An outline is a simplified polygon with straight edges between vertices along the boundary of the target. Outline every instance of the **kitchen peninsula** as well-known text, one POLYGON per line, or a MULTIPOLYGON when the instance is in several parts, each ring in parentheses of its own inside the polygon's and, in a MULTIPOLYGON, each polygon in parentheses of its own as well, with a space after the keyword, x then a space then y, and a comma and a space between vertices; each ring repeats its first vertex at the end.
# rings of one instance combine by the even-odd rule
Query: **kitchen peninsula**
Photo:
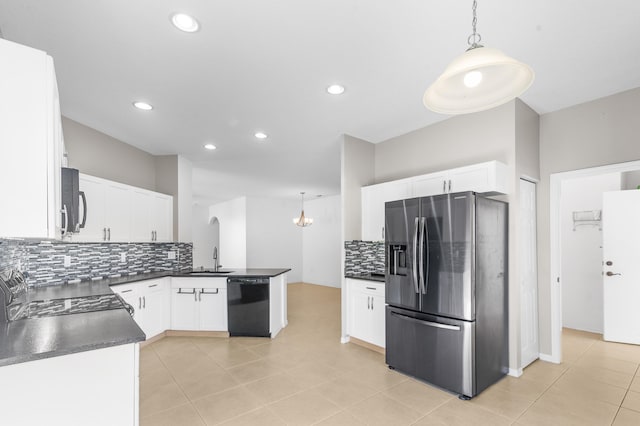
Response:
MULTIPOLYGON (((21 305, 14 312, 20 311, 19 318, 0 325, 0 381, 5 384, 0 392, 0 398, 14 409, 2 420, 10 424, 44 424, 54 419, 70 424, 137 425, 139 416, 139 343, 150 337, 160 338, 173 327, 179 306, 173 304, 173 296, 184 293, 187 286, 192 290, 186 298, 202 311, 207 297, 226 295, 227 278, 265 278, 269 281, 271 337, 275 336, 287 324, 286 301, 287 269, 240 269, 233 271, 209 271, 187 270, 154 272, 35 288, 31 288, 15 302, 21 305), (115 296, 135 287, 135 299, 115 296), (134 316, 130 316, 122 299, 134 307, 134 316), (159 331, 155 336, 145 335, 145 328, 159 331), (38 401, 38 410, 32 409, 32 401, 38 401), (211 283, 217 286, 215 292, 209 289, 211 283), (54 391, 64 384, 64 392, 54 391), (104 401, 109 401, 109 409, 105 410, 104 401), (96 412, 102 413, 99 419, 94 416, 96 412)), ((220 317, 221 312, 202 312, 202 318, 220 317)), ((226 316, 226 303, 216 304, 226 316)), ((225 335, 227 330, 217 330, 225 335)))

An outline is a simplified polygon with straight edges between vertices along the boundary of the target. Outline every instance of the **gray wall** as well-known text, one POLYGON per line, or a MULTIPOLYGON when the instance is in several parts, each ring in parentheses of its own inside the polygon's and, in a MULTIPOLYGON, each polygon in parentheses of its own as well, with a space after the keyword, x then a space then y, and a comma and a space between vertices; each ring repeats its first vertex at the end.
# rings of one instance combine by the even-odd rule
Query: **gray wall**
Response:
POLYGON ((514 153, 514 101, 489 111, 452 117, 424 128, 396 137, 375 145, 375 183, 379 183, 487 161, 498 160, 510 166, 514 153))
POLYGON ((361 187, 375 183, 374 166, 375 145, 360 139, 346 135, 344 135, 342 143, 341 168, 341 184, 343 228, 343 241, 352 240, 359 240, 361 236, 361 187))
POLYGON ((549 187, 551 174, 561 172, 632 161, 640 159, 640 144, 638 140, 640 133, 640 121, 637 116, 640 109, 640 87, 639 88, 543 115, 540 119, 540 173, 541 179, 538 189, 539 316, 541 353, 551 354, 551 326, 550 295, 551 286, 550 273, 550 207, 549 203, 550 195, 549 187))
POLYGON ((62 124, 69 167, 78 168, 82 173, 155 191, 156 173, 154 156, 114 138, 65 117, 62 117, 62 124))
POLYGON ((623 190, 640 189, 640 171, 635 171, 629 172, 622 173, 622 185, 621 187, 623 190))

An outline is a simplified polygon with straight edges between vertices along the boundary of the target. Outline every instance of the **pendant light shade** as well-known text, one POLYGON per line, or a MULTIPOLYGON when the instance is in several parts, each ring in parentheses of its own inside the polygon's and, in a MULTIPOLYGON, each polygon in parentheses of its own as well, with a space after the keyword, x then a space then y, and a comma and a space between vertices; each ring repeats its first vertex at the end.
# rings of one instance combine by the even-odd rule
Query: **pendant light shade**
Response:
POLYGON ((313 223, 313 219, 311 218, 306 217, 304 211, 304 196, 305 192, 301 192, 301 213, 299 217, 295 218, 293 218, 293 223, 298 226, 303 227, 307 227, 312 225, 313 223))
POLYGON ((426 91, 423 98, 424 105, 432 111, 445 114, 464 114, 486 110, 504 104, 525 92, 532 85, 534 78, 534 72, 529 66, 506 55, 498 49, 486 47, 479 44, 481 37, 476 32, 476 0, 473 4, 473 33, 468 40, 470 47, 466 52, 454 59, 441 75, 426 91))

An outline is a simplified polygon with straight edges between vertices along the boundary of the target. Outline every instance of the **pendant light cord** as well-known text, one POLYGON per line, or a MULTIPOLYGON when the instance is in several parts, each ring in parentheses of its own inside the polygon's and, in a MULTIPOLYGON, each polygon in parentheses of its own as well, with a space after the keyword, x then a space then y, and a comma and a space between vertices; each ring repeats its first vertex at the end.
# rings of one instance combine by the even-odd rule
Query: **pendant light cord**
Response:
POLYGON ((481 35, 476 31, 477 19, 477 0, 473 0, 472 11, 473 12, 472 27, 473 33, 469 36, 467 41, 470 47, 466 50, 471 50, 480 47, 484 47, 479 44, 481 40, 481 35))

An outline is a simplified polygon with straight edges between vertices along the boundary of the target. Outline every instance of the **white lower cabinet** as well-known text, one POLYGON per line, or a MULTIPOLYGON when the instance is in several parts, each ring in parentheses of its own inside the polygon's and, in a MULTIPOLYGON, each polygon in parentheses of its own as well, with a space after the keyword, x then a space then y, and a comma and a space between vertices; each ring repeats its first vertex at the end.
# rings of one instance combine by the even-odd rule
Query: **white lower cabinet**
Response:
POLYGON ((0 399, 4 408, 0 424, 5 425, 16 425, 123 426, 137 426, 139 422, 139 344, 133 343, 8 365, 0 367, 0 399))
POLYGON ((134 307, 134 319, 143 331, 148 339, 162 333, 169 328, 169 286, 170 278, 161 278, 120 285, 111 287, 113 291, 118 294, 128 303, 134 307))
POLYGON ((227 331, 227 293, 226 278, 212 277, 199 277, 197 278, 173 278, 171 285, 171 323, 170 330, 215 331, 227 331))
POLYGON ((365 280, 347 279, 348 317, 348 334, 352 337, 385 348, 385 283, 365 280))

